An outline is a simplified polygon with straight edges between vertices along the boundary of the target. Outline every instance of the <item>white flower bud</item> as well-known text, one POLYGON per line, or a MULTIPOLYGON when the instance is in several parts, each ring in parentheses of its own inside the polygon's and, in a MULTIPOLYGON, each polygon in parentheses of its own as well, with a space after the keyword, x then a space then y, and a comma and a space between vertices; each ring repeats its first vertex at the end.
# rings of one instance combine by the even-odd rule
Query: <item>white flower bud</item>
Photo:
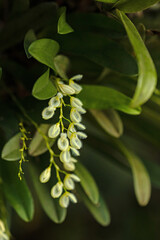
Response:
POLYGON ((75 83, 71 78, 69 81, 69 85, 73 90, 74 88, 75 94, 79 94, 81 92, 82 88, 79 84, 75 83))
POLYGON ((70 161, 74 163, 78 162, 77 161, 75 158, 71 157, 70 161))
POLYGON ((70 123, 70 124, 67 131, 68 138, 70 138, 71 134, 77 131, 76 130, 74 127, 74 123, 70 123))
POLYGON ((53 117, 53 116, 55 112, 55 108, 53 106, 49 106, 45 108, 42 112, 42 118, 46 120, 47 120, 53 117))
POLYGON ((75 170, 75 166, 74 162, 70 161, 69 163, 63 163, 63 166, 65 170, 70 171, 74 171, 75 170))
POLYGON ((2 220, 0 220, 0 240, 9 240, 9 236, 5 233, 6 230, 4 224, 2 220))
POLYGON ((77 199, 73 193, 68 193, 68 196, 70 200, 74 203, 77 203, 77 199))
POLYGON ((65 84, 61 81, 59 81, 57 82, 59 87, 61 91, 64 96, 68 95, 72 95, 75 94, 75 90, 70 86, 66 84, 65 84))
POLYGON ((60 125, 61 124, 57 123, 53 125, 49 128, 48 135, 50 138, 56 138, 60 133, 60 125))
POLYGON ((64 185, 67 190, 72 190, 76 187, 75 186, 74 182, 70 176, 71 175, 66 175, 64 179, 64 185))
POLYGON ((80 154, 78 150, 72 147, 70 147, 71 151, 74 157, 75 156, 80 156, 80 154))
POLYGON ((58 148, 62 151, 68 150, 67 149, 69 146, 69 142, 67 138, 67 134, 65 133, 61 133, 61 136, 58 140, 58 144, 57 142, 58 148))
POLYGON ((70 151, 68 150, 64 151, 62 151, 60 155, 60 159, 63 163, 67 163, 70 162, 71 156, 70 151))
POLYGON ((72 147, 76 149, 80 149, 82 147, 82 143, 80 139, 78 138, 76 133, 73 133, 70 138, 70 143, 72 147))
POLYGON ((85 130, 87 128, 81 123, 74 123, 74 124, 77 128, 77 129, 81 130, 85 130))
POLYGON ((80 114, 77 110, 76 108, 72 108, 70 113, 70 117, 71 121, 75 123, 76 121, 77 123, 81 122, 82 118, 80 114))
POLYGON ((49 167, 45 169, 40 175, 40 181, 41 183, 45 183, 48 182, 51 176, 51 167, 49 167))
POLYGON ((73 97, 70 98, 70 103, 72 107, 78 108, 83 106, 83 104, 80 99, 73 97))
POLYGON ((65 193, 60 197, 59 202, 60 206, 63 208, 67 208, 69 204, 69 197, 67 193, 65 193))
POLYGON ((52 187, 51 192, 51 196, 54 198, 56 198, 60 197, 63 191, 63 183, 62 182, 58 182, 57 184, 52 187))
POLYGON ((69 175, 74 181, 79 182, 81 181, 79 177, 75 174, 69 174, 69 175))
POLYGON ((85 109, 81 107, 78 107, 76 108, 79 113, 81 114, 85 114, 86 112, 86 110, 85 109))
POLYGON ((0 220, 0 232, 5 232, 5 228, 4 224, 2 220, 0 220))
POLYGON ((51 106, 55 108, 59 107, 61 104, 60 98, 57 96, 53 97, 52 97, 49 102, 49 106, 51 106))
POLYGON ((75 81, 80 81, 83 77, 83 75, 79 74, 74 76, 71 78, 71 79, 75 81))
POLYGON ((76 133, 79 138, 82 139, 86 139, 87 138, 87 134, 86 134, 82 132, 78 132, 76 133))
POLYGON ((58 92, 57 95, 60 99, 63 98, 63 94, 60 92, 58 92))

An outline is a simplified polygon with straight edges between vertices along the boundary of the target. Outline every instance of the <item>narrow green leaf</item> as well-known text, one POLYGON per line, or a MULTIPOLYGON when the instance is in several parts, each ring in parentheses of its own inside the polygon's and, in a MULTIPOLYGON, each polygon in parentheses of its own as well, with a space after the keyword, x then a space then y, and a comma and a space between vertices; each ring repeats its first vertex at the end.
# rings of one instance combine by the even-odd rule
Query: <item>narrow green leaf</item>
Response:
MULTIPOLYGON (((41 134, 37 131, 36 132, 29 146, 29 154, 32 156, 38 156, 46 152, 49 149, 46 146, 46 144, 44 139, 41 134)), ((47 136, 48 136, 48 130, 51 125, 49 124, 41 124, 39 127, 40 131, 47 136)), ((54 144, 55 140, 56 139, 49 139, 49 143, 50 147, 54 144)))
POLYGON ((103 199, 102 196, 100 196, 98 204, 96 204, 96 205, 91 202, 81 188, 77 186, 77 190, 85 205, 88 209, 97 222, 103 226, 107 226, 109 225, 111 220, 110 218, 110 214, 107 206, 106 205, 106 204, 103 199))
POLYGON ((83 91, 78 95, 79 97, 82 101, 84 105, 84 107, 91 109, 105 109, 112 108, 118 110, 119 110, 128 114, 132 114, 135 115, 140 114, 140 108, 135 108, 135 109, 130 107, 131 99, 125 95, 118 91, 104 86, 92 85, 83 85, 83 91))
POLYGON ((30 59, 31 55, 28 51, 28 49, 31 43, 36 40, 36 36, 34 31, 35 30, 31 29, 26 33, 24 40, 24 49, 28 59, 29 57, 30 59))
POLYGON ((139 71, 139 74, 137 86, 135 93, 133 97, 132 104, 131 102, 132 107, 137 107, 145 103, 150 98, 154 91, 156 86, 157 80, 157 76, 155 67, 151 57, 145 45, 133 23, 130 20, 124 13, 118 10, 117 11, 117 12, 121 19, 128 35, 130 41, 134 50, 137 60, 138 67, 139 71))
POLYGON ((2 159, 6 160, 11 161, 19 160, 21 157, 20 150, 19 152, 20 146, 20 141, 21 133, 19 133, 17 134, 8 141, 4 146, 2 150, 2 151, 1 155, 2 159))
POLYGON ((69 78, 67 76, 67 72, 69 68, 70 63, 69 58, 63 55, 58 55, 54 58, 54 62, 55 68, 57 72, 61 78, 65 79, 69 78))
POLYGON ((119 115, 116 111, 112 109, 107 109, 109 110, 105 111, 106 112, 98 110, 92 109, 90 111, 91 113, 99 124, 106 132, 112 136, 117 138, 121 136, 123 133, 123 124, 121 119, 119 115))
POLYGON ((40 202, 43 209, 47 215, 53 222, 57 223, 61 223, 65 220, 67 212, 68 211, 64 208, 60 207, 60 206, 57 199, 53 199, 50 194, 50 191, 47 184, 44 184, 39 181, 39 175, 37 172, 37 171, 34 166, 30 166, 30 171, 32 178, 34 187, 36 191, 40 202))
POLYGON ((106 3, 115 3, 119 0, 97 0, 95 1, 106 3))
POLYGON ((149 7, 159 1, 157 0, 118 0, 114 6, 114 7, 119 9, 127 13, 138 12, 136 11, 141 11, 149 7))
POLYGON ((95 204, 97 204, 99 200, 99 193, 97 185, 94 179, 87 169, 80 163, 79 162, 76 164, 76 168, 75 172, 78 177, 79 175, 79 177, 81 180, 80 184, 90 200, 95 204))
POLYGON ((57 92, 57 91, 55 87, 51 81, 50 82, 49 74, 50 70, 49 69, 42 75, 41 75, 35 83, 33 87, 32 94, 34 97, 40 100, 43 100, 48 99, 54 96, 57 92))
POLYGON ((24 178, 20 181, 18 177, 18 172, 19 168, 18 163, 14 162, 10 163, 11 162, 5 162, 3 161, 1 166, 2 168, 2 176, 4 188, 4 192, 7 199, 9 203, 15 210, 20 217, 25 221, 31 221, 33 217, 34 211, 34 205, 32 197, 24 178))
POLYGON ((66 34, 70 33, 74 31, 70 25, 66 22, 66 7, 62 7, 61 9, 60 7, 60 16, 58 22, 58 33, 61 34, 66 34))
POLYGON ((146 206, 148 203, 150 199, 151 193, 151 185, 150 178, 148 172, 146 168, 141 161, 134 153, 129 150, 121 143, 118 144, 118 145, 123 154, 125 155, 131 167, 134 181, 134 187, 135 193, 138 203, 142 206, 146 206))
POLYGON ((54 70, 55 70, 54 62, 54 58, 58 52, 59 50, 59 45, 56 41, 49 39, 44 39, 37 40, 31 43, 28 50, 31 56, 32 56, 38 61, 44 64, 54 70))

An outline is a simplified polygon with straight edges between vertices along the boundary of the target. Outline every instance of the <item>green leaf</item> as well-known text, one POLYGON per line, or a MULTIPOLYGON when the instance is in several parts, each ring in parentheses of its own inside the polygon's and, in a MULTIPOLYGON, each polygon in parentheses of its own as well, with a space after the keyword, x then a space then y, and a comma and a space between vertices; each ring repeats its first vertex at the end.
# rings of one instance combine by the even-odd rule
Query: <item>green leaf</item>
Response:
POLYGON ((97 204, 99 200, 99 193, 97 185, 94 179, 90 173, 88 171, 82 164, 78 162, 76 165, 76 169, 75 172, 77 176, 81 179, 81 182, 80 183, 83 189, 91 201, 95 204, 97 204))
POLYGON ((121 136, 123 133, 123 124, 121 119, 119 115, 116 111, 112 109, 107 109, 109 110, 105 111, 106 112, 98 110, 92 109, 90 111, 91 113, 99 124, 106 132, 112 136, 117 138, 121 136))
POLYGON ((119 9, 127 13, 130 13, 140 11, 145 9, 149 7, 159 1, 157 0, 119 0, 115 3, 114 7, 119 9))
MULTIPOLYGON (((32 156, 38 156, 46 152, 49 149, 46 146, 45 140, 44 139, 41 134, 37 131, 36 132, 29 146, 29 154, 32 156)), ((49 124, 41 124, 39 127, 40 130, 43 134, 47 136, 48 130, 51 125, 49 124)), ((55 139, 52 139, 48 138, 49 140, 49 144, 51 148, 54 143, 55 141, 55 139)))
POLYGON ((30 171, 32 178, 34 187, 36 191, 40 202, 43 209, 47 215, 53 222, 57 223, 61 223, 65 220, 67 212, 68 211, 64 208, 60 207, 59 203, 57 199, 53 199, 50 194, 50 190, 48 189, 47 184, 44 184, 39 181, 39 175, 36 170, 34 166, 30 166, 30 171))
POLYGON ((117 10, 117 12, 121 19, 128 35, 130 41, 134 50, 137 60, 138 67, 139 71, 139 74, 138 81, 135 93, 133 97, 132 104, 131 102, 132 107, 137 107, 145 103, 150 98, 154 91, 156 86, 157 80, 157 76, 154 64, 148 51, 144 44, 144 43, 139 34, 133 23, 130 20, 123 12, 117 10))
POLYGON ((35 83, 33 87, 32 94, 34 97, 40 100, 43 100, 48 99, 54 96, 57 92, 57 91, 55 87, 51 81, 50 82, 49 74, 50 70, 49 69, 42 75, 41 75, 35 83))
POLYGON ((31 43, 36 40, 36 36, 34 31, 35 30, 31 29, 26 33, 24 40, 24 46, 25 52, 27 56, 27 58, 30 58, 31 56, 29 52, 28 53, 28 49, 31 43))
POLYGON ((20 150, 19 152, 20 146, 20 141, 21 133, 19 133, 17 134, 8 141, 4 146, 2 150, 2 151, 1 155, 2 159, 6 160, 11 161, 19 160, 21 157, 20 150))
POLYGON ((67 74, 67 70, 69 69, 70 62, 68 58, 69 57, 67 57, 63 55, 58 55, 54 58, 54 62, 55 68, 57 72, 61 78, 66 79, 68 78, 66 72, 67 74))
POLYGON ((88 209, 97 222, 103 226, 107 226, 109 225, 111 220, 110 218, 110 214, 105 202, 104 201, 102 197, 103 196, 100 196, 99 201, 98 205, 97 203, 96 205, 91 202, 86 195, 82 190, 81 188, 77 186, 77 190, 81 197, 85 205, 88 209))
POLYGON ((4 192, 7 199, 9 203, 15 210, 20 217, 25 221, 31 221, 33 217, 34 211, 34 205, 32 197, 24 178, 20 181, 18 177, 18 172, 19 170, 18 165, 15 161, 15 163, 4 162, 3 160, 1 167, 2 167, 2 176, 4 188, 4 192))
POLYGON ((28 50, 31 56, 32 56, 38 61, 44 64, 54 70, 55 70, 54 62, 54 58, 58 52, 59 50, 59 45, 56 41, 49 39, 44 39, 37 40, 31 43, 28 50))
POLYGON ((58 22, 58 33, 61 34, 66 34, 70 33, 74 31, 70 25, 66 22, 66 7, 62 7, 61 9, 60 7, 60 16, 58 22))
POLYGON ((112 108, 126 113, 129 114, 135 115, 140 114, 140 108, 131 108, 130 105, 131 99, 125 95, 118 91, 104 86, 92 85, 83 85, 83 89, 79 95, 78 95, 80 99, 81 99, 83 103, 85 108, 92 109, 105 109, 112 108))
POLYGON ((129 150, 121 143, 119 143, 119 148, 126 157, 129 163, 132 170, 133 177, 134 181, 134 187, 135 193, 138 203, 142 206, 146 206, 148 203, 150 199, 151 195, 151 185, 150 178, 148 172, 146 168, 141 161, 134 153, 129 150))
POLYGON ((97 0, 95 1, 106 3, 115 3, 119 0, 97 0))

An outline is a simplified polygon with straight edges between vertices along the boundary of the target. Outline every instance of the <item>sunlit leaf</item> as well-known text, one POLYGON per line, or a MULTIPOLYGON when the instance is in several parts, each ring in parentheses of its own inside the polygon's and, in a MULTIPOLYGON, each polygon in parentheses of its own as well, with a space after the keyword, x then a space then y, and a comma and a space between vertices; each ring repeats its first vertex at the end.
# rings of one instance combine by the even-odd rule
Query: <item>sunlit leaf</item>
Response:
MULTIPOLYGON (((46 152, 49 149, 46 147, 46 143, 44 139, 41 134, 37 131, 36 132, 29 146, 29 154, 32 156, 38 156, 46 152)), ((41 124, 39 127, 40 131, 45 135, 47 136, 49 127, 52 125, 48 124, 41 124)), ((49 145, 52 146, 54 144, 55 140, 56 139, 49 139, 48 137, 49 145)))
POLYGON ((66 22, 66 7, 62 7, 61 9, 60 7, 60 16, 58 22, 58 33, 61 34, 66 34, 70 33, 74 31, 70 25, 66 22))
POLYGON ((55 68, 60 77, 64 78, 62 79, 67 79, 67 72, 69 68, 70 62, 68 58, 69 57, 67 57, 63 55, 58 55, 54 58, 54 62, 55 68))
POLYGON ((20 150, 19 152, 20 146, 20 141, 21 133, 19 133, 17 134, 8 141, 4 146, 2 150, 1 157, 6 160, 11 161, 19 160, 21 157, 20 150))
POLYGON ((31 43, 28 50, 31 56, 32 56, 38 61, 44 64, 54 70, 55 70, 54 62, 54 58, 58 52, 59 50, 59 44, 55 41, 51 39, 47 39, 43 38, 45 39, 40 39, 35 41, 31 43))
POLYGON ((79 97, 82 101, 84 105, 84 107, 91 109, 105 109, 112 108, 126 113, 135 115, 140 114, 140 108, 132 108, 130 107, 131 99, 125 95, 118 91, 104 86, 92 85, 83 85, 83 89, 79 95, 78 94, 79 97))
POLYGON ((123 133, 123 124, 121 119, 117 112, 115 110, 111 109, 106 110, 105 112, 103 111, 92 109, 90 111, 96 120, 99 124, 106 132, 112 136, 117 138, 121 136, 123 133))
POLYGON ((20 181, 18 177, 18 171, 19 171, 18 167, 18 163, 13 163, 8 162, 8 163, 3 161, 1 165, 2 169, 2 176, 4 188, 4 192, 7 199, 10 205, 14 208, 17 213, 24 221, 28 221, 32 220, 34 212, 34 206, 32 197, 24 178, 20 181))
POLYGON ((133 97, 132 103, 131 103, 134 108, 143 104, 150 98, 154 91, 156 86, 157 80, 157 76, 154 64, 147 49, 144 44, 143 40, 141 39, 140 35, 134 25, 126 15, 122 12, 117 10, 117 12, 121 19, 128 35, 130 41, 134 50, 137 60, 138 67, 139 71, 139 74, 137 86, 135 93, 133 97))
POLYGON ((24 40, 24 49, 27 56, 29 59, 31 57, 30 52, 29 54, 28 49, 31 43, 36 40, 36 36, 34 31, 35 30, 31 29, 26 33, 24 40))
POLYGON ((55 87, 51 81, 49 77, 49 71, 50 73, 49 69, 42 75, 41 75, 35 83, 33 87, 32 94, 34 97, 40 100, 43 100, 48 99, 54 96, 57 92, 57 91, 55 87))
POLYGON ((95 204, 97 204, 99 200, 99 193, 97 185, 93 177, 92 176, 84 166, 79 162, 76 164, 76 168, 75 172, 77 176, 81 179, 80 183, 83 189, 87 195, 90 200, 95 204))

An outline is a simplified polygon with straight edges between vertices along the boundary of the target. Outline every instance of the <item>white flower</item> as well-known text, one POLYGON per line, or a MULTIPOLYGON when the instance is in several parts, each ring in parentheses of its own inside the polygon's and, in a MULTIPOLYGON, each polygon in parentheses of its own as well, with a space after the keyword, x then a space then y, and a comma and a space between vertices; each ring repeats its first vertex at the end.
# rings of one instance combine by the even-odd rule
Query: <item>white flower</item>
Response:
POLYGON ((79 84, 75 83, 71 78, 69 81, 69 85, 73 90, 74 88, 75 94, 79 94, 81 92, 82 88, 79 84))
POLYGON ((61 104, 60 98, 57 96, 53 97, 52 97, 49 102, 49 106, 51 106, 55 108, 59 107, 61 104))
POLYGON ((86 110, 84 108, 80 107, 76 108, 79 113, 84 114, 86 113, 86 110))
POLYGON ((58 148, 62 151, 68 150, 67 149, 69 146, 69 142, 67 138, 67 134, 65 133, 61 133, 61 136, 58 140, 58 144, 57 142, 58 148))
POLYGON ((72 95, 75 94, 75 90, 70 86, 66 84, 63 84, 65 83, 61 81, 57 81, 58 85, 58 86, 60 90, 64 96, 68 95, 72 95))
POLYGON ((41 174, 40 177, 40 181, 41 183, 45 183, 48 182, 51 176, 51 167, 46 168, 41 174))
POLYGON ((51 196, 54 198, 56 198, 60 197, 63 191, 63 183, 62 182, 58 182, 57 184, 52 187, 51 192, 51 196))
POLYGON ((86 134, 82 132, 78 132, 76 133, 79 138, 82 139, 86 139, 87 138, 87 134, 86 134))
POLYGON ((74 171, 75 170, 75 166, 74 162, 70 161, 69 163, 63 163, 63 166, 65 170, 70 171, 74 171))
POLYGON ((74 203, 77 203, 77 199, 73 193, 68 193, 68 196, 70 200, 74 203))
POLYGON ((73 97, 70 98, 70 103, 72 107, 78 108, 83 106, 83 104, 80 99, 73 97))
POLYGON ((4 224, 2 220, 0 220, 0 240, 9 240, 9 238, 7 234, 5 232, 6 230, 4 224))
POLYGON ((74 123, 70 123, 70 124, 67 131, 68 138, 70 138, 71 134, 77 131, 76 130, 74 127, 74 123))
POLYGON ((77 110, 76 108, 72 108, 70 114, 70 118, 72 122, 77 122, 77 123, 81 122, 82 118, 80 114, 77 110))
POLYGON ((75 174, 69 174, 69 175, 74 181, 79 182, 81 181, 79 177, 75 174))
POLYGON ((53 117, 53 116, 55 112, 55 108, 53 106, 49 106, 45 108, 42 112, 42 118, 46 120, 47 120, 53 117))
POLYGON ((57 95, 60 99, 63 98, 63 94, 60 92, 58 92, 57 95))
POLYGON ((75 156, 80 156, 80 154, 78 150, 72 147, 70 147, 71 151, 74 157, 75 156))
POLYGON ((64 185, 67 190, 73 190, 75 187, 74 181, 72 179, 69 174, 65 176, 64 181, 64 185))
POLYGON ((71 79, 75 81, 80 81, 83 77, 83 75, 79 74, 74 76, 71 78, 71 79))
POLYGON ((56 138, 60 133, 60 125, 61 124, 57 123, 53 125, 49 128, 48 135, 50 138, 56 138))
POLYGON ((69 149, 65 150, 67 151, 62 151, 60 155, 60 160, 64 163, 65 162, 66 163, 70 162, 71 156, 69 149))
POLYGON ((59 202, 60 206, 63 208, 67 208, 69 205, 69 197, 67 192, 65 193, 60 197, 59 202))
POLYGON ((87 128, 81 123, 74 123, 74 124, 77 128, 77 129, 81 130, 85 130, 87 128))
POLYGON ((82 147, 82 143, 80 139, 78 138, 76 133, 72 133, 71 137, 70 138, 70 143, 72 147, 76 149, 80 149, 82 147))
POLYGON ((4 224, 2 220, 0 220, 0 232, 5 232, 5 228, 4 224))

